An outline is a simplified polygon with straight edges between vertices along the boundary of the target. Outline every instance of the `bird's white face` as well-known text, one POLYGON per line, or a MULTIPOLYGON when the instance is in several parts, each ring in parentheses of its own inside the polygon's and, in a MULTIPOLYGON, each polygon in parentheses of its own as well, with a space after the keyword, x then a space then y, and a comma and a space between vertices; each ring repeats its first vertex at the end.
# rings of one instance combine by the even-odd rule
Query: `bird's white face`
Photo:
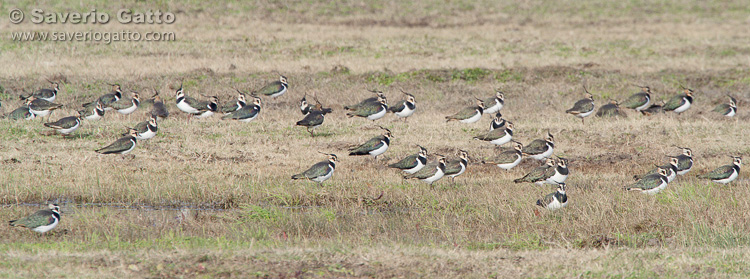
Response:
POLYGON ((253 103, 254 105, 261 106, 261 102, 262 103, 260 98, 256 97, 255 96, 253 103))
POLYGON ((742 161, 741 157, 734 157, 733 163, 738 166, 741 166, 742 162, 742 161))
POLYGON ((113 86, 113 91, 120 92, 121 92, 121 86, 116 84, 114 85, 113 86))
POLYGON ((427 157, 428 155, 428 151, 424 148, 420 146, 420 150, 419 155, 424 156, 422 157, 427 157))
POLYGON ((238 99, 237 97, 238 101, 239 101, 243 103, 245 103, 246 102, 245 95, 241 93, 238 95, 238 99))
POLYGON ((462 159, 468 161, 469 157, 468 159, 468 152, 466 151, 461 150, 459 156, 462 159))
POLYGON ((589 93, 588 92, 585 96, 586 99, 593 100, 593 95, 589 93))
POLYGON ((659 167, 658 172, 661 176, 665 176, 666 178, 667 174, 668 174, 666 169, 660 168, 659 167))
POLYGON ((281 75, 280 78, 280 82, 284 84, 285 84, 289 83, 287 82, 287 78, 285 76, 281 75))
POLYGON ((446 164, 446 158, 444 157, 442 157, 438 160, 439 164, 446 164))
POLYGON ((555 164, 554 160, 550 158, 547 158, 546 161, 546 165, 550 166, 554 166, 555 164))
POLYGON ((59 214, 60 212, 60 207, 58 205, 54 204, 49 204, 48 206, 50 210, 59 214))
POLYGON ((176 92, 176 98, 179 98, 184 97, 184 92, 182 87, 180 87, 176 92))
POLYGON ((496 94, 496 98, 497 98, 504 101, 504 96, 503 92, 499 91, 497 91, 496 94))
POLYGON ((688 148, 683 148, 683 154, 689 157, 692 157, 692 150, 688 148))
POLYGON ((651 93, 650 88, 651 87, 646 86, 641 88, 643 92, 650 93, 651 93))
POLYGON ((508 130, 513 131, 514 131, 514 126, 512 122, 507 122, 506 127, 508 130))
POLYGON ((566 168, 567 163, 567 159, 563 158, 559 158, 558 165, 559 166, 563 168, 566 168))
POLYGON ((149 120, 149 125, 156 127, 157 125, 156 117, 154 117, 152 116, 149 120))
POLYGON ((674 166, 677 166, 678 164, 678 159, 673 157, 671 158, 670 159, 670 164, 674 166))
POLYGON ((334 154, 328 154, 328 160, 335 163, 336 161, 337 163, 337 156, 334 154))
POLYGON ((410 96, 407 97, 407 102, 411 103, 415 103, 415 97, 410 95, 410 96))
POLYGON ((136 99, 138 102, 140 97, 138 93, 134 92, 132 93, 132 97, 135 101, 136 99))
POLYGON ((553 143, 554 143, 554 138, 552 134, 550 133, 549 132, 545 140, 548 142, 553 143))
POLYGON ((564 183, 559 183, 558 186, 557 191, 564 194, 566 189, 564 188, 566 188, 566 184, 564 183))
POLYGON ((484 102, 481 100, 477 100, 477 106, 478 106, 483 109, 486 108, 484 102))
POLYGON ((523 149, 523 145, 519 142, 516 142, 514 148, 516 149, 514 150, 521 151, 523 149))

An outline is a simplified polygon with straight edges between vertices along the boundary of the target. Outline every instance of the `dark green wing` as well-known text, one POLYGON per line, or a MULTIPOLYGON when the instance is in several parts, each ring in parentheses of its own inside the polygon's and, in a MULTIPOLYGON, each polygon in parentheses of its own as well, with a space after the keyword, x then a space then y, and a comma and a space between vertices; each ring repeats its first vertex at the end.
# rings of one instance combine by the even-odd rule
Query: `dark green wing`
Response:
POLYGON ((78 125, 79 121, 77 117, 75 116, 69 116, 60 119, 57 121, 48 123, 44 123, 44 126, 55 129, 68 129, 78 125))
POLYGON ((648 102, 649 101, 648 94, 649 93, 644 92, 640 92, 632 95, 625 100, 619 105, 621 105, 627 108, 634 109, 642 106, 648 102))
POLYGON ((284 88, 281 82, 277 80, 268 84, 256 92, 256 94, 258 94, 268 96, 272 95, 279 92, 283 90, 284 88))
POLYGON ((377 102, 371 102, 363 104, 356 109, 348 113, 346 115, 353 116, 366 117, 377 113, 381 111, 382 109, 382 105, 381 103, 376 101, 377 102))
POLYGON ((377 103, 378 100, 377 97, 370 97, 372 98, 368 98, 356 104, 347 106, 344 106, 344 109, 349 110, 356 110, 368 103, 375 102, 377 103))
POLYGON ((589 99, 583 99, 578 101, 574 104, 573 108, 566 110, 566 113, 585 113, 593 110, 594 108, 594 102, 589 99))
POLYGON ((134 142, 130 140, 135 138, 131 137, 133 136, 126 136, 117 140, 111 144, 98 150, 96 150, 97 153, 104 154, 119 153, 127 150, 131 148, 134 144, 134 142))
POLYGON ((304 178, 313 179, 317 177, 323 176, 327 174, 329 169, 329 161, 325 161, 319 162, 315 164, 311 167, 305 171, 303 173, 292 176, 293 179, 297 179, 304 178))
POLYGON ((507 134, 505 129, 494 129, 482 135, 474 137, 476 139, 484 141, 490 141, 498 139, 503 137, 507 134))
POLYGON ((239 109, 240 107, 237 101, 235 101, 224 105, 224 106, 221 107, 220 112, 225 113, 230 113, 235 111, 239 109))
POLYGON ((393 106, 389 107, 389 109, 390 111, 396 113, 394 112, 399 112, 405 109, 406 107, 406 101, 404 100, 400 101, 399 101, 397 106, 393 106))
POLYGON ((596 116, 601 117, 618 117, 616 116, 626 117, 626 115, 620 111, 620 110, 618 106, 613 104, 608 104, 601 106, 599 110, 597 111, 596 116))
POLYGON ((462 168, 460 162, 461 164, 461 160, 459 159, 460 160, 455 160, 449 161, 446 165, 444 172, 445 172, 445 175, 449 175, 456 174, 460 172, 462 168))
POLYGON ((319 111, 312 111, 301 120, 296 123, 296 125, 301 126, 311 127, 321 125, 324 121, 324 115, 319 111))
POLYGON ((713 180, 725 179, 730 177, 734 171, 733 165, 724 165, 706 174, 698 176, 700 178, 705 178, 713 180))
POLYGON ((379 136, 373 138, 362 144, 356 147, 350 149, 350 155, 362 155, 369 154, 370 151, 375 150, 383 146, 383 136, 379 136))
POLYGON ((485 163, 492 164, 504 164, 511 163, 517 160, 518 158, 518 153, 514 150, 506 150, 489 160, 485 161, 485 163))
POLYGON ((438 161, 434 161, 429 163, 424 167, 415 173, 404 176, 404 178, 409 179, 414 178, 421 179, 425 179, 430 177, 434 175, 437 171, 438 161))
POLYGON ((129 108, 132 106, 133 106, 133 100, 131 99, 121 98, 121 99, 115 102, 110 103, 109 106, 110 107, 116 110, 124 109, 129 108))
POLYGON ((23 120, 27 118, 32 116, 32 114, 27 106, 23 106, 16 109, 6 116, 8 118, 12 120, 23 120))
POLYGON ((547 143, 545 140, 541 139, 535 139, 528 145, 523 147, 523 152, 527 154, 538 154, 542 153, 547 150, 547 143))
POLYGON ((537 205, 541 206, 546 208, 549 204, 553 202, 554 199, 553 198, 556 193, 556 191, 545 196, 537 201, 537 205))
POLYGON ((21 219, 10 221, 10 226, 19 226, 33 229, 40 226, 50 225, 50 224, 54 223, 54 213, 50 210, 40 210, 29 216, 21 219))
POLYGON ((169 113, 166 107, 163 102, 155 102, 152 108, 151 114, 156 116, 164 118, 168 117, 169 113))
POLYGON ((626 188, 629 189, 635 188, 645 190, 650 190, 656 188, 661 185, 663 181, 660 175, 656 174, 652 174, 646 176, 640 180, 633 184, 632 184, 626 188))
POLYGON ((535 168, 527 174, 521 178, 519 178, 514 180, 515 183, 528 182, 534 182, 546 179, 545 176, 548 170, 550 169, 554 170, 555 169, 550 166, 545 164, 546 165, 535 168))
POLYGON ((144 133, 148 131, 148 121, 143 121, 134 126, 133 129, 137 131, 139 133, 144 133))
POLYGON ((464 120, 476 115, 476 113, 477 107, 473 106, 469 107, 466 107, 457 113, 453 115, 449 116, 446 117, 446 119, 464 120))
POLYGON ((257 106, 244 106, 238 110, 231 113, 227 115, 222 117, 222 119, 230 119, 239 120, 251 118, 255 117, 260 112, 260 108, 257 106))
POLYGON ((391 164, 388 166, 392 168, 405 169, 409 169, 413 168, 417 166, 417 158, 420 154, 413 154, 404 158, 398 162, 393 164, 391 164))
POLYGON ((673 97, 663 106, 663 109, 667 111, 671 111, 677 108, 682 105, 684 101, 683 98, 686 96, 681 94, 673 97))
POLYGON ((728 104, 720 104, 713 109, 713 112, 715 112, 725 115, 731 112, 731 106, 728 104))

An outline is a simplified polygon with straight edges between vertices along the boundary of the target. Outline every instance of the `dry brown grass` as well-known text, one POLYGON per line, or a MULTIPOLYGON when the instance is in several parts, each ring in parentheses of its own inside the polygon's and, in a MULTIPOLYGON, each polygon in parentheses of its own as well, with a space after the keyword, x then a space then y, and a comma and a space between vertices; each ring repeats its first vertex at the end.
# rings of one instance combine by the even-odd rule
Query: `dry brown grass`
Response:
MULTIPOLYGON (((411 24, 402 17, 387 17, 400 9, 389 6, 381 13, 355 14, 316 20, 293 8, 287 14, 299 22, 264 21, 259 12, 250 17, 252 24, 239 25, 243 16, 210 21, 213 10, 187 9, 184 22, 163 28, 179 30, 177 43, 54 44, 2 42, 0 82, 5 89, 2 111, 6 113, 19 104, 14 96, 44 86, 44 78, 66 78, 59 101, 67 106, 51 118, 74 114, 73 109, 108 90, 106 83, 119 82, 128 90, 160 89, 173 115, 161 122, 158 137, 139 145, 130 157, 98 155, 92 151, 114 140, 128 126, 145 119, 145 107, 128 117, 109 113, 102 122, 88 122, 68 140, 52 134, 38 120, 0 123, 0 202, 9 206, 0 212, 0 220, 10 220, 38 209, 16 204, 52 201, 65 204, 63 221, 52 235, 42 237, 0 225, 1 246, 9 251, 11 271, 30 267, 20 261, 43 262, 35 250, 74 260, 48 264, 63 271, 82 266, 104 266, 102 270, 82 275, 161 276, 199 275, 196 262, 203 262, 209 276, 229 274, 280 277, 303 269, 305 276, 448 276, 502 277, 645 276, 712 276, 708 269, 730 277, 748 274, 737 263, 746 256, 750 183, 745 173, 728 187, 704 182, 693 176, 729 162, 728 154, 748 154, 748 67, 742 66, 748 35, 735 33, 744 20, 723 12, 682 12, 702 19, 690 20, 666 12, 649 21, 610 11, 617 16, 592 23, 561 10, 510 17, 509 21, 456 23, 462 13, 425 17, 426 25, 411 24), (506 91, 507 105, 502 114, 517 125, 516 138, 526 144, 549 130, 556 136, 556 154, 571 159, 570 206, 561 212, 536 215, 534 202, 553 188, 510 182, 537 164, 529 161, 508 172, 477 162, 498 151, 470 138, 486 129, 488 118, 474 124, 445 123, 442 117, 471 102, 471 96, 490 96, 496 87, 506 91), (290 77, 291 91, 277 100, 267 99, 261 117, 250 124, 222 121, 218 117, 190 121, 174 106, 173 89, 184 79, 187 95, 221 95, 224 102, 234 96, 232 87, 253 88, 275 78, 274 69, 290 77), (630 83, 650 84, 657 99, 667 99, 681 83, 697 90, 696 104, 684 114, 643 117, 629 110, 627 119, 588 118, 586 124, 563 112, 582 96, 585 82, 600 106, 608 99, 621 100, 636 90, 630 83), (401 174, 384 166, 415 151, 418 143, 434 153, 453 155, 459 148, 468 150, 473 160, 467 172, 455 181, 441 180, 434 187, 401 179, 401 174), (621 191, 631 178, 679 151, 670 145, 691 146, 696 156, 695 168, 654 198, 621 191), (344 117, 342 106, 369 96, 364 88, 384 89, 390 101, 401 100, 400 87, 417 96, 418 112, 405 124, 391 115, 375 122, 344 117), (314 139, 294 123, 301 118, 296 104, 303 93, 314 93, 334 110, 314 139), (378 160, 346 156, 346 147, 381 133, 374 123, 393 130, 393 146, 378 160), (336 153, 341 160, 333 178, 322 185, 288 179, 323 157, 317 151, 336 153), (733 120, 715 116, 710 111, 726 92, 740 99, 740 112, 733 120), (183 222, 176 210, 150 210, 142 206, 193 208, 183 222), (143 256, 151 246, 155 254, 143 256), (195 260, 205 253, 209 260, 195 260), (252 258, 250 266, 238 266, 252 258)), ((0 26, 0 30, 54 29, 58 26, 0 26)), ((474 10, 478 17, 496 18, 493 11, 474 10)), ((254 9, 272 14, 263 3, 254 9)))

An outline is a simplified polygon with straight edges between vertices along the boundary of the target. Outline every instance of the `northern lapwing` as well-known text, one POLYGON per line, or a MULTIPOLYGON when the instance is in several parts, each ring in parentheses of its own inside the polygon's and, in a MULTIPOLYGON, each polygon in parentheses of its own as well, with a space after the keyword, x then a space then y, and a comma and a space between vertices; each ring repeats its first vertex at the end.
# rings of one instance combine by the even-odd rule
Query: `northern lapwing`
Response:
POLYGON ((451 180, 465 172, 468 165, 469 155, 468 157, 468 152, 464 150, 459 150, 459 158, 452 160, 448 161, 445 166, 444 175, 451 177, 451 180))
POLYGON ((14 110, 10 113, 3 117, 12 120, 30 120, 35 119, 36 115, 30 111, 28 105, 24 105, 14 110))
POLYGON ((116 102, 122 98, 122 90, 120 84, 109 84, 112 86, 112 90, 108 93, 101 96, 95 101, 81 105, 84 107, 88 107, 93 106, 97 103, 99 103, 108 111, 113 109, 109 105, 116 102))
POLYGON ((649 107, 650 102, 651 104, 651 91, 650 87, 646 86, 639 86, 642 90, 630 96, 620 104, 627 108, 637 110, 635 111, 642 112, 649 107))
POLYGON ((191 115, 192 116, 194 115, 199 117, 205 114, 209 116, 218 109, 217 98, 213 97, 211 101, 200 101, 188 96, 184 93, 184 89, 182 83, 181 83, 179 88, 176 91, 176 104, 178 109, 191 115))
POLYGON ((463 123, 474 123, 480 120, 482 115, 484 111, 485 106, 484 102, 480 99, 476 99, 478 104, 475 106, 469 106, 464 108, 454 115, 446 116, 446 122, 453 120, 456 120, 463 123))
POLYGON ((523 157, 522 151, 523 145, 519 142, 513 140, 513 149, 506 150, 502 152, 493 158, 489 160, 483 161, 483 163, 490 164, 494 164, 500 168, 507 170, 509 170, 518 165, 521 161, 523 157))
POLYGON ((78 116, 72 116, 64 117, 54 122, 44 123, 44 126, 54 129, 58 133, 62 134, 64 136, 68 135, 74 131, 79 128, 82 122, 83 116, 79 114, 78 116))
POLYGON ((169 112, 167 108, 163 102, 160 95, 158 91, 154 88, 155 94, 153 97, 154 101, 150 115, 155 116, 159 119, 164 119, 168 117, 169 116, 169 112))
POLYGON ((616 101, 612 100, 607 104, 601 106, 595 115, 598 117, 620 117, 627 118, 627 116, 621 109, 620 111, 619 103, 616 101))
POLYGON ((506 120, 502 118, 502 114, 499 112, 498 111, 495 115, 495 116, 491 122, 490 125, 489 131, 494 131, 492 130, 503 128, 506 124, 506 120))
POLYGON ((245 106, 246 106, 246 95, 238 89, 234 88, 238 93, 237 100, 235 101, 230 102, 221 107, 220 111, 225 115, 231 113, 240 109, 245 106))
POLYGON ((395 163, 389 165, 389 167, 399 169, 409 174, 412 174, 422 169, 427 163, 427 159, 428 153, 427 149, 423 147, 418 145, 420 149, 418 153, 410 155, 395 163))
POLYGON ((483 101, 485 108, 483 113, 491 114, 499 112, 503 107, 504 105, 504 93, 498 90, 496 92, 494 97, 491 97, 484 100, 483 101))
POLYGON ((733 160, 732 164, 722 166, 708 173, 697 176, 700 178, 709 179, 714 182, 723 184, 727 184, 735 180, 739 175, 742 159, 741 157, 731 156, 733 160))
POLYGON ((586 92, 585 98, 577 101, 572 108, 566 110, 566 112, 575 116, 581 118, 583 124, 585 124, 584 118, 590 115, 594 112, 595 108, 594 100, 593 95, 588 92, 584 85, 584 89, 586 92))
POLYGON ((525 156, 538 160, 545 160, 551 156, 553 152, 554 148, 554 137, 549 131, 547 135, 544 139, 536 139, 524 147, 523 152, 525 156))
POLYGON ((693 163, 692 150, 689 148, 674 146, 681 149, 683 153, 677 156, 669 156, 678 159, 677 170, 678 171, 676 171, 678 175, 683 175, 690 171, 693 165, 693 163))
POLYGON ((137 124, 132 128, 128 128, 128 132, 122 136, 130 135, 131 131, 135 131, 135 138, 138 140, 147 140, 153 138, 157 134, 158 128, 157 116, 151 114, 149 120, 141 122, 137 124))
POLYGON ((715 112, 728 117, 733 117, 736 113, 737 110, 736 99, 731 96, 727 96, 729 97, 729 103, 720 104, 713 109, 713 112, 715 112))
POLYGON ((231 113, 222 117, 222 119, 226 119, 237 120, 243 122, 251 122, 259 116, 262 106, 262 102, 260 98, 252 95, 253 99, 252 105, 248 105, 244 106, 238 110, 231 113))
POLYGON ((535 183, 541 185, 543 185, 548 178, 552 177, 555 173, 555 167, 556 165, 554 160, 550 158, 546 158, 544 164, 531 170, 531 171, 522 177, 514 180, 514 183, 519 183, 526 182, 535 183))
POLYGON ((670 157, 669 164, 665 165, 658 166, 645 174, 641 175, 635 175, 634 178, 635 180, 639 180, 648 175, 653 174, 658 172, 658 169, 666 169, 667 171, 667 182, 670 183, 676 178, 679 160, 675 157, 670 157))
POLYGON ((694 91, 691 89, 683 87, 683 93, 672 97, 667 102, 663 107, 663 111, 673 111, 679 114, 687 110, 691 105, 693 101, 693 95, 694 91))
POLYGON ((635 183, 625 187, 626 191, 639 191, 643 193, 652 195, 657 193, 665 189, 668 183, 667 177, 668 173, 668 170, 664 168, 658 168, 657 173, 651 174, 646 176, 639 180, 635 183))
POLYGON ((60 213, 61 215, 60 207, 55 204, 48 204, 48 209, 40 210, 29 216, 16 220, 9 221, 10 226, 19 227, 24 227, 36 232, 40 233, 44 233, 49 231, 56 227, 59 223, 61 219, 60 213))
POLYGON ((137 134, 135 130, 130 130, 128 135, 120 138, 111 144, 95 151, 96 152, 102 154, 126 154, 132 151, 136 146, 137 140, 136 138, 137 134))
POLYGON ((386 152, 390 144, 390 140, 392 136, 391 132, 389 129, 379 126, 380 128, 384 130, 383 134, 375 137, 360 145, 353 147, 349 149, 350 153, 348 154, 351 156, 365 155, 369 155, 373 156, 376 161, 378 156, 386 152))
POLYGON ((370 90, 368 89, 369 92, 376 94, 376 96, 368 98, 367 98, 356 104, 344 106, 344 109, 350 111, 354 111, 359 109, 363 106, 369 103, 378 102, 382 99, 387 101, 387 99, 383 92, 378 90, 370 90))
POLYGON ((660 113, 664 113, 663 107, 665 103, 666 102, 662 101, 661 104, 653 104, 647 108, 641 111, 642 114, 648 116, 649 116, 660 113))
POLYGON ((121 114, 126 115, 133 113, 137 109, 140 104, 140 95, 136 92, 131 92, 131 99, 121 98, 115 102, 109 104, 108 107, 113 109, 117 111, 117 112, 121 114))
POLYGON ((316 182, 321 183, 330 178, 333 174, 336 166, 337 158, 336 154, 328 154, 322 153, 328 156, 327 160, 319 162, 315 164, 305 171, 301 173, 293 175, 291 178, 295 180, 300 179, 308 179, 316 182))
POLYGON ((499 146, 509 142, 512 140, 514 130, 514 126, 512 122, 508 121, 506 125, 505 124, 505 129, 498 129, 492 130, 487 133, 483 135, 474 137, 474 139, 485 141, 489 141, 491 143, 499 146))
POLYGON ((314 130, 318 127, 323 123, 325 118, 325 114, 333 111, 328 108, 323 108, 321 104, 318 103, 314 108, 309 109, 309 111, 302 120, 296 122, 296 126, 304 126, 311 135, 314 138, 314 130))
POLYGON ((406 121, 410 115, 411 116, 415 111, 416 109, 416 101, 415 97, 411 94, 402 90, 400 91, 406 95, 406 99, 401 101, 397 102, 397 105, 391 106, 389 109, 389 111, 393 112, 397 117, 402 118, 406 121))
POLYGON ((545 183, 549 184, 553 184, 553 185, 565 182, 569 174, 569 169, 567 165, 568 160, 565 158, 557 157, 557 163, 555 169, 554 167, 554 172, 550 171, 551 176, 550 176, 545 179, 545 183))
POLYGON ((289 86, 286 77, 280 74, 279 80, 271 82, 260 89, 255 91, 253 95, 258 95, 269 96, 275 99, 276 98, 286 93, 289 86))
POLYGON ((51 84, 53 88, 48 88, 40 89, 27 96, 21 96, 19 97, 23 100, 27 99, 32 96, 38 99, 43 99, 49 102, 54 102, 56 98, 56 96, 59 92, 59 84, 48 80, 51 84))
POLYGON ((26 106, 28 106, 30 112, 34 114, 39 117, 50 116, 51 112, 62 107, 64 105, 50 102, 43 99, 37 99, 32 96, 26 99, 26 106))
POLYGON ((83 119, 94 121, 103 118, 106 112, 103 106, 99 103, 95 103, 95 104, 89 106, 82 109, 78 111, 79 114, 85 118, 83 119))
POLYGON ((356 109, 349 109, 349 112, 346 113, 347 117, 354 117, 354 116, 366 118, 374 121, 383 117, 388 111, 387 99, 378 97, 377 102, 368 102, 363 104, 359 104, 356 109))
POLYGON ((444 156, 440 156, 437 162, 429 163, 424 167, 420 170, 412 174, 408 174, 404 176, 404 179, 418 179, 431 185, 431 184, 440 179, 445 175, 446 162, 446 158, 444 156))
POLYGON ((542 198, 536 201, 536 205, 540 206, 549 210, 552 211, 566 207, 568 202, 568 197, 565 191, 566 185, 565 183, 559 183, 555 192, 549 194, 542 198))

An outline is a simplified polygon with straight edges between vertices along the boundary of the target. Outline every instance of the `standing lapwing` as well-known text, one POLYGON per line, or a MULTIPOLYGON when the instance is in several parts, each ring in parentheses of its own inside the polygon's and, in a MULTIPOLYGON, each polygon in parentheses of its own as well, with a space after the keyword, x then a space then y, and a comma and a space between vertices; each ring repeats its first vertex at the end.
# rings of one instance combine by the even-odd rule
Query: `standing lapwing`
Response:
POLYGON ((542 185, 545 183, 546 179, 553 176, 555 171, 554 169, 556 164, 554 160, 550 158, 546 158, 544 164, 531 170, 531 171, 522 177, 514 180, 513 182, 516 183, 528 182, 537 184, 542 185))
POLYGON ((518 165, 521 161, 523 157, 522 150, 523 146, 520 142, 514 141, 513 149, 506 150, 497 155, 491 159, 482 162, 488 164, 494 164, 500 168, 507 170, 509 170, 518 165))
POLYGON ((675 146, 676 147, 682 149, 682 154, 681 154, 677 156, 669 156, 678 159, 677 170, 678 171, 676 171, 678 175, 683 175, 690 171, 693 165, 692 149, 688 148, 675 146))
POLYGON ((43 124, 47 127, 53 129, 64 136, 68 135, 74 131, 79 128, 82 122, 83 116, 79 114, 78 116, 72 116, 64 117, 54 122, 49 122, 43 124))
POLYGON ((569 169, 567 165, 568 160, 566 158, 558 157, 556 168, 549 172, 551 175, 545 179, 545 183, 554 185, 565 182, 569 174, 569 169))
POLYGON ((184 112, 193 115, 201 113, 201 109, 205 110, 206 108, 203 107, 202 102, 198 101, 198 100, 188 96, 184 93, 184 89, 182 83, 181 83, 179 88, 175 91, 176 104, 179 109, 184 112))
POLYGON ((594 102, 593 95, 588 92, 584 85, 584 89, 586 92, 585 98, 577 101, 572 108, 566 110, 566 112, 582 119, 582 123, 586 124, 585 123, 584 118, 590 115, 594 112, 595 107, 594 102))
POLYGON ((98 120, 104 117, 106 111, 105 110, 103 106, 99 103, 95 103, 95 105, 91 105, 82 109, 78 111, 79 114, 85 118, 83 119, 95 121, 93 120, 98 120))
POLYGON ((260 113, 262 105, 262 102, 260 98, 252 95, 253 99, 252 105, 248 105, 244 106, 236 111, 222 117, 222 119, 226 119, 237 120, 243 122, 250 122, 258 117, 260 113))
POLYGON ((101 96, 95 101, 81 105, 84 107, 88 107, 92 106, 97 103, 101 103, 104 109, 108 111, 113 109, 109 105, 116 102, 122 98, 122 92, 120 84, 109 84, 112 86, 112 90, 108 93, 101 96))
POLYGON ((452 182, 456 176, 463 174, 466 170, 468 163, 469 155, 468 157, 468 152, 464 150, 459 150, 459 158, 447 162, 445 168, 444 175, 451 177, 452 182))
POLYGON ((121 114, 126 115, 133 113, 137 109, 140 104, 140 95, 136 92, 132 92, 131 95, 132 96, 130 99, 122 98, 115 102, 109 104, 108 107, 113 109, 117 111, 117 112, 121 114))
POLYGON ((398 105, 390 106, 389 111, 393 112, 398 118, 403 118, 406 123, 408 117, 414 113, 416 109, 416 101, 415 97, 411 94, 402 90, 400 91, 406 95, 406 99, 400 101, 396 103, 398 105))
POLYGON ((378 90, 370 90, 368 89, 369 92, 376 94, 376 96, 368 98, 367 98, 356 104, 344 106, 344 109, 349 111, 353 111, 357 110, 361 107, 369 103, 377 102, 381 99, 387 100, 387 99, 383 92, 378 90))
POLYGON ((376 161, 378 156, 385 153, 389 146, 392 135, 390 130, 381 126, 377 126, 384 130, 383 134, 375 137, 360 145, 353 147, 349 149, 350 153, 348 154, 351 156, 365 155, 369 155, 373 156, 376 161))
POLYGON ((101 154, 126 154, 132 151, 136 146, 137 140, 136 138, 137 134, 135 130, 130 130, 128 135, 120 138, 111 144, 107 146, 94 151, 101 154))
POLYGON ((308 112, 303 119, 295 123, 298 126, 302 126, 306 127, 308 132, 314 137, 314 130, 318 127, 323 123, 325 118, 325 114, 332 112, 332 109, 328 108, 323 108, 321 103, 318 102, 314 108, 308 108, 308 112))
POLYGON ((679 160, 675 157, 670 157, 669 164, 665 165, 658 166, 650 171, 642 175, 635 175, 634 178, 635 180, 639 180, 643 178, 648 175, 653 174, 658 172, 658 169, 666 169, 667 171, 667 182, 670 183, 676 178, 679 160))
POLYGON ((474 139, 485 141, 489 141, 491 143, 499 146, 509 142, 512 140, 514 130, 514 126, 512 122, 508 121, 506 125, 505 124, 505 129, 494 129, 483 135, 474 137, 474 139))
POLYGON ((621 110, 620 109, 619 104, 616 100, 612 100, 607 104, 601 106, 595 115, 598 117, 620 117, 627 118, 627 115, 621 110))
POLYGON ((540 206, 547 209, 551 211, 564 208, 568 202, 568 197, 565 192, 566 184, 564 183, 559 183, 557 188, 555 192, 549 194, 542 198, 536 201, 536 205, 540 206))
POLYGON ((439 155, 439 159, 435 162, 429 163, 424 167, 420 170, 412 174, 408 174, 404 176, 404 179, 418 179, 423 181, 431 185, 431 184, 440 179, 445 175, 446 161, 446 157, 439 155))
POLYGON ((135 131, 135 138, 138 140, 147 140, 153 138, 157 134, 158 128, 157 116, 151 114, 149 120, 141 122, 137 124, 132 128, 128 128, 128 132, 122 136, 130 135, 131 131, 135 131))
POLYGON ((729 99, 729 103, 720 104, 713 109, 713 112, 715 112, 728 117, 733 117, 736 113, 737 110, 736 99, 731 96, 728 95, 729 99))
POLYGON ((412 174, 422 169, 427 163, 427 159, 428 153, 427 149, 419 145, 416 145, 421 149, 418 153, 410 155, 406 157, 395 163, 388 165, 389 167, 394 168, 400 169, 409 174, 412 174))
POLYGON ((495 115, 495 116, 491 122, 490 125, 489 131, 494 131, 492 130, 503 128, 506 124, 506 120, 502 118, 502 114, 499 112, 498 111, 495 115))
POLYGON ((702 178, 709 179, 714 182, 723 184, 727 184, 735 180, 739 175, 742 159, 742 157, 732 156, 733 160, 732 164, 722 166, 708 173, 698 176, 698 178, 702 178))
POLYGON ((476 106, 469 106, 464 108, 456 114, 450 116, 446 116, 446 122, 453 120, 456 120, 463 123, 474 123, 480 120, 482 115, 484 111, 485 106, 484 102, 480 99, 474 98, 478 101, 476 106))
POLYGON ((168 117, 169 116, 169 112, 167 108, 163 102, 160 96, 158 91, 154 88, 155 93, 153 97, 154 101, 150 115, 155 116, 159 119, 164 119, 168 117))
POLYGON ((693 101, 693 90, 688 88, 683 88, 683 94, 681 94, 674 96, 670 99, 667 102, 663 107, 664 111, 673 111, 679 114, 687 110, 691 105, 693 101))
POLYGON ((286 93, 289 86, 286 77, 280 74, 279 80, 269 83, 260 89, 254 92, 253 95, 269 96, 275 99, 276 98, 286 93))
POLYGON ((490 114, 498 112, 503 108, 504 104, 504 93, 498 90, 495 95, 496 96, 488 98, 484 100, 483 101, 485 106, 484 113, 490 114))
POLYGON ((348 108, 349 112, 346 113, 347 117, 354 117, 354 116, 366 118, 374 121, 383 117, 387 113, 388 109, 387 100, 384 98, 378 97, 376 102, 367 102, 363 104, 358 104, 355 109, 348 108))
POLYGON ((322 153, 328 156, 327 160, 319 162, 315 164, 305 171, 301 173, 293 175, 291 178, 295 180, 300 179, 308 179, 316 182, 321 183, 330 178, 333 174, 336 166, 337 158, 336 154, 330 154, 322 153))
POLYGON ((44 233, 49 231, 56 227, 59 223, 61 218, 60 213, 61 215, 60 207, 55 204, 49 204, 48 209, 40 210, 29 216, 16 220, 8 221, 11 226, 25 227, 39 233, 44 233))
POLYGON ((625 187, 626 191, 639 191, 645 194, 649 194, 653 195, 665 189, 668 183, 667 174, 668 170, 663 168, 658 168, 658 172, 653 174, 648 175, 639 180, 635 183, 625 187))
POLYGON ((30 112, 39 117, 50 116, 51 112, 62 107, 64 105, 50 102, 43 99, 38 99, 32 96, 26 99, 26 106, 28 106, 30 112))
POLYGON ((661 100, 661 104, 653 104, 647 108, 643 110, 641 110, 641 113, 644 115, 649 116, 660 113, 664 113, 663 107, 665 104, 665 102, 661 100))
POLYGON ((246 95, 238 89, 234 88, 238 93, 237 100, 235 101, 230 102, 221 107, 220 111, 225 115, 231 113, 240 109, 245 106, 246 106, 246 95))
POLYGON ((651 91, 650 87, 646 86, 639 86, 642 90, 630 96, 620 104, 623 106, 630 109, 633 109, 639 112, 642 112, 649 107, 649 105, 651 102, 651 91))
POLYGON ((56 98, 56 96, 59 92, 59 85, 58 83, 47 80, 52 86, 52 88, 46 88, 40 89, 27 96, 21 96, 19 97, 23 100, 27 99, 32 96, 38 99, 43 99, 49 102, 53 102, 56 98))
POLYGON ((31 120, 35 118, 37 116, 33 113, 32 113, 27 105, 22 105, 24 106, 19 107, 3 117, 11 120, 31 120))
POLYGON ((538 160, 545 160, 551 156, 553 152, 554 148, 554 136, 548 131, 547 137, 543 139, 536 139, 524 147, 523 152, 525 156, 538 160))

